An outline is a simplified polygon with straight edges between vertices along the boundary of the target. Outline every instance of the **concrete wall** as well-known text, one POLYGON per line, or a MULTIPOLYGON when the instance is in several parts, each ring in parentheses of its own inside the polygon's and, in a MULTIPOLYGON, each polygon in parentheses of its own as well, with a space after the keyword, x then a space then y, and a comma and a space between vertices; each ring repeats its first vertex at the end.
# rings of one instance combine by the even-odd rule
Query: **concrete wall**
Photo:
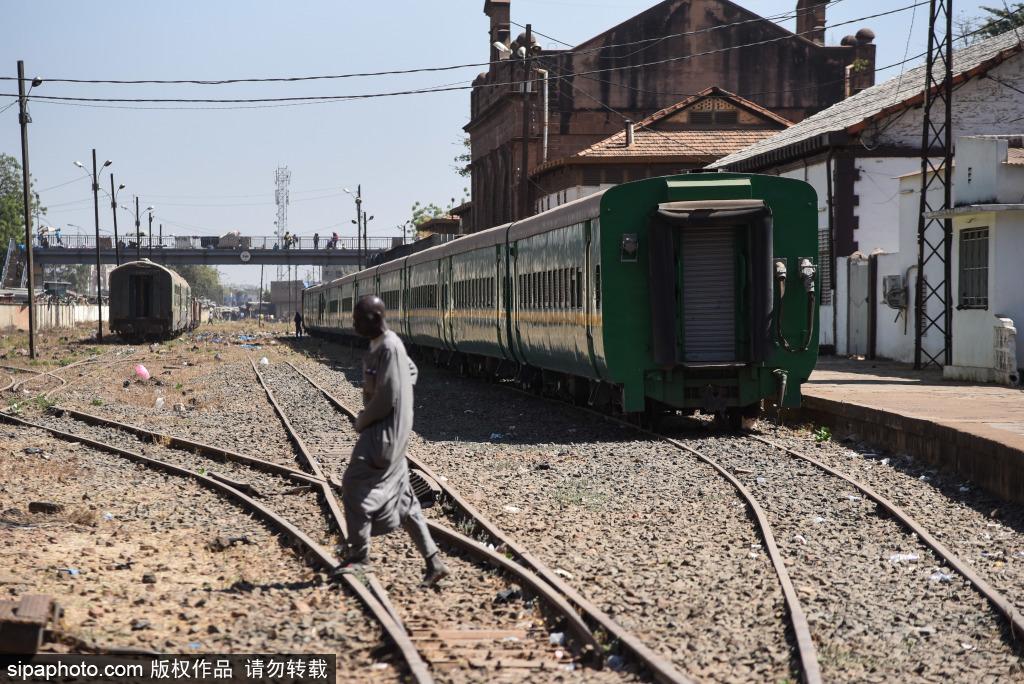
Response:
MULTIPOLYGON (((35 304, 37 330, 60 328, 72 328, 81 323, 96 322, 98 314, 97 305, 59 304, 35 304)), ((15 330, 27 331, 29 326, 29 311, 27 305, 11 304, 0 304, 0 330, 7 331, 15 330)), ((108 321, 108 306, 102 306, 103 321, 108 321)))

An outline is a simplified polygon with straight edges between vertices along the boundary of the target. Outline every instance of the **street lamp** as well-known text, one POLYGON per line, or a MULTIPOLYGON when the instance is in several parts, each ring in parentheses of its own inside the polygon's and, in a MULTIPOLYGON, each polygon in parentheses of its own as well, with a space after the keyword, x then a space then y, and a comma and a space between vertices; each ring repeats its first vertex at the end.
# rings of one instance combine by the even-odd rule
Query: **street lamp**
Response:
MULTIPOLYGON (((92 188, 94 196, 94 210, 96 262, 97 272, 96 276, 97 290, 97 310, 98 316, 97 341, 102 342, 103 333, 102 326, 102 269, 101 262, 98 195, 100 187, 98 182, 100 173, 97 168, 97 157, 95 147, 92 151, 92 188)), ((75 160, 73 164, 87 173, 88 171, 83 163, 75 160)), ((103 162, 102 168, 109 167, 113 162, 109 159, 103 162)))
POLYGON ((363 239, 362 250, 368 262, 368 221, 374 220, 374 216, 370 215, 368 218, 365 212, 363 214, 363 239))
MULTIPOLYGON (((137 260, 141 260, 141 239, 140 222, 139 199, 136 195, 135 200, 135 215, 137 260)), ((154 209, 154 206, 147 206, 145 211, 150 213, 149 221, 150 235, 151 233, 152 218, 151 213, 154 209)))
POLYGON ((111 202, 111 206, 113 217, 113 238, 115 250, 115 262, 118 267, 120 264, 120 255, 117 218, 117 203, 116 198, 119 191, 125 189, 125 184, 120 184, 115 188, 114 174, 111 171, 110 178, 111 190, 110 194, 111 202))
POLYGON ((153 212, 155 208, 152 206, 147 207, 148 219, 148 228, 149 234, 148 238, 149 242, 149 259, 152 260, 153 255, 152 234, 153 212))
POLYGON ((356 220, 352 221, 357 225, 357 237, 358 261, 359 269, 363 270, 364 258, 361 244, 362 222, 362 213, 361 184, 357 186, 355 194, 348 188, 343 188, 344 192, 354 196, 356 207, 356 220))

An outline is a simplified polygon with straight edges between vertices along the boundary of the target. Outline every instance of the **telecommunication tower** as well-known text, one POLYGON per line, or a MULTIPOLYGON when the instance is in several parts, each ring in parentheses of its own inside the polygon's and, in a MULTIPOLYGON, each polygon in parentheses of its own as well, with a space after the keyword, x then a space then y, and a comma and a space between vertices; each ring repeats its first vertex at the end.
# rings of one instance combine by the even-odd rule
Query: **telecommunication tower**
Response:
MULTIPOLYGON (((283 237, 287 229, 287 217, 289 198, 290 170, 285 166, 277 168, 275 172, 275 200, 277 207, 277 217, 275 234, 279 248, 284 248, 283 237)), ((283 265, 278 265, 276 279, 282 282, 284 270, 283 265)))

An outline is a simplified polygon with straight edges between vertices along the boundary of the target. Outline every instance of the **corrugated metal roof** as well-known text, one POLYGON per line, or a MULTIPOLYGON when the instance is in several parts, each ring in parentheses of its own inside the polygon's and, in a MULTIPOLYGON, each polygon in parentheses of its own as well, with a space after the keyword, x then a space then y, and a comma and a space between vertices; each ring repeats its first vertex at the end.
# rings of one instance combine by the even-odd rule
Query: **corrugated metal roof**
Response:
MULTIPOLYGON (((725 168, 742 161, 827 134, 844 131, 855 134, 873 120, 901 110, 922 99, 926 76, 926 66, 922 65, 880 84, 866 89, 772 136, 711 164, 709 168, 725 168)), ((954 79, 961 80, 985 72, 1021 50, 1021 43, 1016 32, 1012 30, 955 52, 953 57, 954 79)))

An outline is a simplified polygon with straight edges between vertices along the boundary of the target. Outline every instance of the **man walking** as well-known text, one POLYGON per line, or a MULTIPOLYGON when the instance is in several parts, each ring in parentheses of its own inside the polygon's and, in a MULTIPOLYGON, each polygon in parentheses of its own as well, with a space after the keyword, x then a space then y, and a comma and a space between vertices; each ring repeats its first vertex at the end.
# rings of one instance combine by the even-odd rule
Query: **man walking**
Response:
POLYGON ((314 250, 318 250, 319 248, 319 243, 320 237, 318 232, 314 232, 313 238, 314 250))
POLYGON ((419 502, 411 486, 405 453, 413 422, 413 388, 417 375, 417 368, 408 357, 400 338, 388 329, 385 320, 385 306, 380 298, 370 295, 359 300, 353 311, 354 328, 359 335, 370 340, 370 348, 364 360, 363 407, 354 424, 359 436, 342 480, 343 501, 349 536, 349 546, 342 572, 352 572, 369 562, 370 535, 384 535, 401 525, 409 534, 427 564, 421 586, 430 588, 449 573, 426 526, 419 502))
POLYGON ((297 309, 294 316, 295 334, 296 337, 303 337, 303 318, 301 312, 297 309))

